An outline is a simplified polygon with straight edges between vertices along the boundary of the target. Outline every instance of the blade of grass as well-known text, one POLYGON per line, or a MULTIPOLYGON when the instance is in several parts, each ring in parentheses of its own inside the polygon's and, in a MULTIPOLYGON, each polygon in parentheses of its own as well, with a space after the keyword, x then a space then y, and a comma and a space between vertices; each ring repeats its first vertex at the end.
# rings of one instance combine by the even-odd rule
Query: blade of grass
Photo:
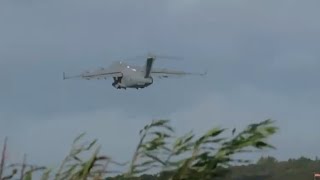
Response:
POLYGON ((4 168, 5 164, 6 153, 7 145, 7 139, 9 138, 5 137, 3 149, 1 157, 0 170, 0 179, 2 179, 3 175, 4 168))

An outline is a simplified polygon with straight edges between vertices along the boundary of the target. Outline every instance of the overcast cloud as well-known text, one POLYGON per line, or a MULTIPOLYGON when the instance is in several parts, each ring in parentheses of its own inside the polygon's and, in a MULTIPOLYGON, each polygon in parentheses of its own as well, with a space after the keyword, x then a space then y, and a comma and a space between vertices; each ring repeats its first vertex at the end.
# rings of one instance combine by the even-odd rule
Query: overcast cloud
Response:
MULTIPOLYGON (((198 133, 214 126, 231 128, 240 127, 269 118, 276 119, 281 131, 270 141, 279 149, 258 154, 271 154, 280 159, 296 158, 302 155, 313 158, 320 152, 320 145, 318 145, 320 105, 319 85, 320 65, 319 56, 320 25, 318 22, 320 1, 315 0, 299 1, 293 0, 243 1, 218 1, 164 0, 160 1, 78 0, 1 0, 0 8, 0 144, 5 136, 9 136, 10 158, 20 160, 23 153, 27 153, 32 161, 49 164, 56 164, 67 152, 70 144, 75 136, 84 131, 88 132, 88 138, 98 137, 104 152, 122 161, 128 160, 137 142, 139 129, 154 118, 170 118, 180 134, 193 129, 198 133), (184 57, 184 62, 157 61, 156 66, 175 68, 191 71, 209 70, 205 78, 189 77, 156 81, 153 85, 140 91, 132 90, 120 91, 113 88, 110 81, 62 81, 62 72, 81 72, 85 70, 108 65, 113 61, 137 56, 149 52, 184 57)), ((144 63, 143 59, 132 63, 144 63)))

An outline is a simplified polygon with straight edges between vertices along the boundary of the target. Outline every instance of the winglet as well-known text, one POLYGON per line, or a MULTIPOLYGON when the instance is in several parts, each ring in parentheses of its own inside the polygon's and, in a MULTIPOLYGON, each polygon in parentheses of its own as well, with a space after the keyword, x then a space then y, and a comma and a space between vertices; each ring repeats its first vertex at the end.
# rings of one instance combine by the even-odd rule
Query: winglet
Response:
POLYGON ((65 80, 66 79, 65 72, 63 72, 63 80, 65 80))

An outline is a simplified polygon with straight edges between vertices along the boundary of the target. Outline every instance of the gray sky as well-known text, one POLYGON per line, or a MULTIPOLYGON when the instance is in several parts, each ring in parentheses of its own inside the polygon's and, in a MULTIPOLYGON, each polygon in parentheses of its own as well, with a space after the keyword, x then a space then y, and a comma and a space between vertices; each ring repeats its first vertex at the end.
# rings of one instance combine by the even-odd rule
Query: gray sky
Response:
MULTIPOLYGON (((320 26, 318 22, 320 1, 314 0, 303 1, 289 0, 252 1, 246 0, 214 1, 210 0, 196 1, 186 0, 182 1, 174 0, 152 1, 86 0, 1 0, 0 8, 0 143, 3 143, 4 135, 9 137, 9 157, 13 160, 20 160, 23 153, 27 153, 34 163, 55 164, 65 156, 74 137, 84 131, 88 133, 87 139, 98 137, 105 153, 121 161, 129 160, 138 140, 138 133, 142 126, 156 118, 170 118, 180 134, 193 129, 197 132, 202 132, 216 126, 231 128, 240 127, 269 118, 276 120, 281 131, 270 141, 279 149, 258 154, 259 156, 271 154, 279 159, 297 158, 302 155, 313 158, 320 152, 318 142, 320 121, 316 118, 320 116, 320 86, 318 82, 320 63, 319 41, 320 26), (80 72, 84 70, 109 65, 112 61, 144 54, 150 51, 160 54, 180 56, 184 57, 185 62, 156 61, 156 66, 175 68, 191 71, 201 71, 208 68, 207 78, 191 77, 156 81, 154 85, 140 91, 132 90, 120 91, 113 88, 110 81, 62 81, 62 72, 80 72)), ((144 64, 143 60, 132 62, 144 64)))

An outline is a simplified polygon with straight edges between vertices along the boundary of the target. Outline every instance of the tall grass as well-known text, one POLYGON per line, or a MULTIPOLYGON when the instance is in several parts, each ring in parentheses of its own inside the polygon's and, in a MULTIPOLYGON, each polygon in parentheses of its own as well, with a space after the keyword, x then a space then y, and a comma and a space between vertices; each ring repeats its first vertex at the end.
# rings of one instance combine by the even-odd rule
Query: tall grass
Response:
POLYGON ((206 132, 198 138, 193 132, 189 132, 180 137, 175 137, 175 130, 170 125, 168 120, 154 120, 140 131, 140 139, 131 160, 127 163, 123 164, 118 163, 110 157, 100 154, 100 147, 97 143, 97 138, 89 142, 91 143, 78 143, 85 136, 85 132, 74 139, 70 151, 62 161, 60 166, 55 170, 42 166, 31 165, 27 163, 25 155, 21 164, 16 164, 6 165, 6 161, 5 157, 7 145, 7 138, 5 139, 2 152, 0 167, 0 180, 18 179, 21 180, 32 180, 35 173, 40 171, 41 175, 41 180, 85 180, 89 179, 98 180, 106 179, 106 176, 115 173, 121 173, 124 178, 129 178, 146 173, 150 170, 156 169, 160 172, 169 172, 171 180, 194 179, 210 179, 224 175, 228 171, 228 167, 234 163, 247 163, 250 161, 239 159, 234 159, 234 155, 241 153, 249 153, 253 151, 274 147, 267 142, 268 138, 272 135, 276 133, 278 129, 274 126, 274 122, 268 119, 259 123, 249 125, 242 131, 236 134, 236 129, 233 129, 229 138, 222 134, 228 129, 213 128, 206 132), (124 172, 110 171, 109 164, 115 164, 121 166, 127 166, 128 170, 124 172), (91 155, 85 158, 82 156, 86 153, 91 155), (6 170, 9 173, 5 174, 6 170))

